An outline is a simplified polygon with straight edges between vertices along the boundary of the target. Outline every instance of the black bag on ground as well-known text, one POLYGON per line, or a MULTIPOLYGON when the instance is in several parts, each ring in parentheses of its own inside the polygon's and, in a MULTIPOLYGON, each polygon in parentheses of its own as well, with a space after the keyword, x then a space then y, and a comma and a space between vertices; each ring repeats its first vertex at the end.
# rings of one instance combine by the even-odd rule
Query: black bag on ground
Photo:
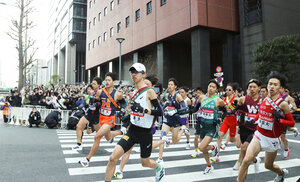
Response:
POLYGON ((75 130, 76 128, 76 126, 81 118, 82 117, 86 114, 85 113, 82 109, 78 110, 73 110, 70 115, 67 125, 67 129, 71 130, 75 130))
POLYGON ((52 112, 48 114, 49 115, 45 118, 45 122, 44 122, 47 126, 48 128, 52 128, 57 127, 58 122, 61 121, 61 113, 58 111, 52 111, 52 112))

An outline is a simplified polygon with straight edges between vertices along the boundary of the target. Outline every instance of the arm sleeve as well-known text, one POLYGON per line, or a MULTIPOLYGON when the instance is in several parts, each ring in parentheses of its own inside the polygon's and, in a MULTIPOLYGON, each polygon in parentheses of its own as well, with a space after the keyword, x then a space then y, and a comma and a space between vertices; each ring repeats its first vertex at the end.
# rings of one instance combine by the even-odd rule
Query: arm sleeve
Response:
POLYGON ((259 113, 257 114, 256 115, 254 119, 254 121, 257 121, 259 118, 259 113))
POLYGON ((280 123, 284 125, 285 126, 290 127, 294 127, 295 123, 294 119, 290 111, 288 114, 285 114, 285 118, 287 119, 280 119, 280 123))
POLYGON ((189 111, 192 113, 194 113, 198 111, 201 105, 201 103, 196 103, 198 104, 189 111))
POLYGON ((222 111, 223 112, 222 117, 223 120, 225 118, 227 114, 227 110, 225 106, 221 106, 223 107, 219 107, 219 111, 222 111))
POLYGON ((151 102, 154 108, 152 109, 151 110, 151 115, 160 116, 164 115, 163 114, 161 107, 157 99, 153 99, 152 101, 151 99, 151 102))
POLYGON ((183 101, 182 101, 178 104, 180 104, 180 109, 179 107, 178 112, 181 116, 181 114, 185 114, 189 112, 189 108, 185 102, 183 101))
POLYGON ((235 115, 238 110, 242 110, 243 109, 242 106, 238 105, 236 107, 232 112, 232 114, 234 114, 235 115))

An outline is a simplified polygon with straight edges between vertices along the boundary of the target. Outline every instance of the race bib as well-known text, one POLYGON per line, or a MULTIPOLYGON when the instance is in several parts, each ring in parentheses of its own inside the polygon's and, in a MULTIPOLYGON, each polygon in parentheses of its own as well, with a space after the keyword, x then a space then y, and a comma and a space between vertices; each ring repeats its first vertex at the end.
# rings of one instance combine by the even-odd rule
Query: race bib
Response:
POLYGON ((37 120, 37 118, 38 117, 34 116, 34 120, 37 120))
POLYGON ((273 128, 273 122, 263 121, 265 120, 259 119, 258 124, 259 127, 264 129, 267 130, 272 130, 273 128))
POLYGON ((111 114, 111 110, 113 110, 109 107, 101 107, 101 114, 105 116, 110 116, 111 114))
POLYGON ((214 111, 213 110, 203 109, 202 108, 201 116, 202 118, 207 119, 214 119, 214 111))
POLYGON ((252 119, 253 121, 254 119, 256 115, 257 114, 245 113, 245 115, 244 119, 245 123, 252 123, 252 119))
POLYGON ((143 124, 142 121, 143 123, 144 114, 142 113, 131 112, 131 122, 136 125, 139 126, 143 126, 143 124))
POLYGON ((176 108, 171 106, 167 106, 167 114, 171 116, 172 116, 177 112, 176 108))

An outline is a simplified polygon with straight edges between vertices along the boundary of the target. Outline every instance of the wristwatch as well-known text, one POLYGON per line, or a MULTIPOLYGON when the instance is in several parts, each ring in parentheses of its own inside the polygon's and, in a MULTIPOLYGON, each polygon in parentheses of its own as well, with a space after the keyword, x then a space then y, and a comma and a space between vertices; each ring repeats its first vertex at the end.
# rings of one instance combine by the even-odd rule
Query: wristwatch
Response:
POLYGON ((148 113, 148 109, 144 109, 144 113, 148 113))

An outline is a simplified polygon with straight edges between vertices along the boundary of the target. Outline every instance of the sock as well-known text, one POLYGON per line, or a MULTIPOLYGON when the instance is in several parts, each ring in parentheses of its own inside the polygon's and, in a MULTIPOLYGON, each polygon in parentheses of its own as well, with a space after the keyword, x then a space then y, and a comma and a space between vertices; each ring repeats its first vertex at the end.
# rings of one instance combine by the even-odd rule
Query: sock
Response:
POLYGON ((163 136, 166 136, 166 132, 165 131, 161 131, 161 135, 160 138, 161 140, 163 136))
POLYGON ((199 149, 197 148, 195 148, 195 150, 197 153, 199 149))
POLYGON ((206 165, 209 167, 211 167, 211 163, 210 165, 206 165))
POLYGON ((161 170, 161 166, 158 162, 158 165, 156 169, 156 173, 157 172, 161 170))
POLYGON ((240 165, 240 162, 239 161, 235 162, 240 165))
POLYGON ((81 146, 81 143, 77 143, 78 146, 81 146))
POLYGON ((214 145, 210 145, 214 148, 212 150, 216 149, 215 148, 215 146, 214 145))

